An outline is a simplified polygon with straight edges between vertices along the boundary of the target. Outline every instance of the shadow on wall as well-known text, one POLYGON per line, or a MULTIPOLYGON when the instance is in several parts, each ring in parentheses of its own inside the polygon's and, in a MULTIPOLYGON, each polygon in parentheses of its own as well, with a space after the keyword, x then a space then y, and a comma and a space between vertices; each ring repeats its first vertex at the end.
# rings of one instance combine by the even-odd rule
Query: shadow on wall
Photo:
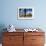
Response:
POLYGON ((2 43, 2 36, 4 35, 1 33, 7 31, 3 29, 6 28, 4 24, 0 24, 0 43, 2 43))

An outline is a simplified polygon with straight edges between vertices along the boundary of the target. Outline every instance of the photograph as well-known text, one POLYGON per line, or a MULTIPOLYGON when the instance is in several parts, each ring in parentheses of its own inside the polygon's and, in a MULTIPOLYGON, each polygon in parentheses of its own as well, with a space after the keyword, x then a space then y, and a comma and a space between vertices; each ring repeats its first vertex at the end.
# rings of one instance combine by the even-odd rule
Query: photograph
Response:
POLYGON ((19 8, 18 9, 18 19, 32 19, 34 15, 34 9, 30 7, 21 7, 19 8))

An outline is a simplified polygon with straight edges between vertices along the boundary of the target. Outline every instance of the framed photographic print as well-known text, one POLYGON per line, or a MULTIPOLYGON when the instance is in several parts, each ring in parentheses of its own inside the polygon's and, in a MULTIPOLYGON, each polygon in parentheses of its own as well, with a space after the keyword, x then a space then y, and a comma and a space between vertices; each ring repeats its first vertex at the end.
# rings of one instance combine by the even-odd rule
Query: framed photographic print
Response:
POLYGON ((19 7, 18 10, 18 19, 33 19, 34 17, 34 8, 30 7, 19 7))

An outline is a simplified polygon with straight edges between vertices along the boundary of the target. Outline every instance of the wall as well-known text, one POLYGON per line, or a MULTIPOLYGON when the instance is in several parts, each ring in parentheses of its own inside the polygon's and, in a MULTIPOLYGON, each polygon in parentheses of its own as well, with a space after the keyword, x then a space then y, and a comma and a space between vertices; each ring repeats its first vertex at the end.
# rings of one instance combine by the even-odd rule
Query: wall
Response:
POLYGON ((46 0, 42 1, 44 0, 26 0, 28 1, 24 0, 1 0, 1 9, 0 22, 0 26, 2 24, 6 26, 10 24, 12 24, 17 28, 24 28, 35 27, 39 27, 39 25, 44 28, 45 27, 46 29, 46 7, 45 3, 46 5, 46 0), (25 7, 23 6, 28 7, 33 7, 34 9, 34 16, 35 18, 31 20, 17 20, 17 8, 20 7, 25 7))
MULTIPOLYGON (((46 0, 0 0, 0 26, 1 28, 0 29, 2 29, 3 26, 3 28, 9 26, 7 25, 12 24, 17 28, 25 28, 34 27, 38 27, 42 28, 46 33, 46 0), (25 7, 23 6, 28 7, 33 7, 34 9, 34 16, 35 18, 31 20, 17 20, 17 8, 20 7, 25 7), (39 25, 40 25, 40 26, 39 27, 39 25)), ((0 31, 1 31, 2 30, 0 30, 0 31)))
POLYGON ((46 5, 46 0, 26 0, 28 1, 24 0, 1 0, 1 11, 0 20, 0 24, 4 24, 6 26, 10 24, 11 24, 15 25, 16 29, 18 27, 19 28, 23 28, 34 27, 38 27, 40 24, 41 27, 46 28, 46 20, 45 22, 46 18, 46 8, 45 3, 46 5), (20 7, 25 7, 23 6, 27 7, 30 6, 28 7, 33 7, 34 9, 34 16, 35 18, 31 20, 17 20, 17 8, 20 7))

